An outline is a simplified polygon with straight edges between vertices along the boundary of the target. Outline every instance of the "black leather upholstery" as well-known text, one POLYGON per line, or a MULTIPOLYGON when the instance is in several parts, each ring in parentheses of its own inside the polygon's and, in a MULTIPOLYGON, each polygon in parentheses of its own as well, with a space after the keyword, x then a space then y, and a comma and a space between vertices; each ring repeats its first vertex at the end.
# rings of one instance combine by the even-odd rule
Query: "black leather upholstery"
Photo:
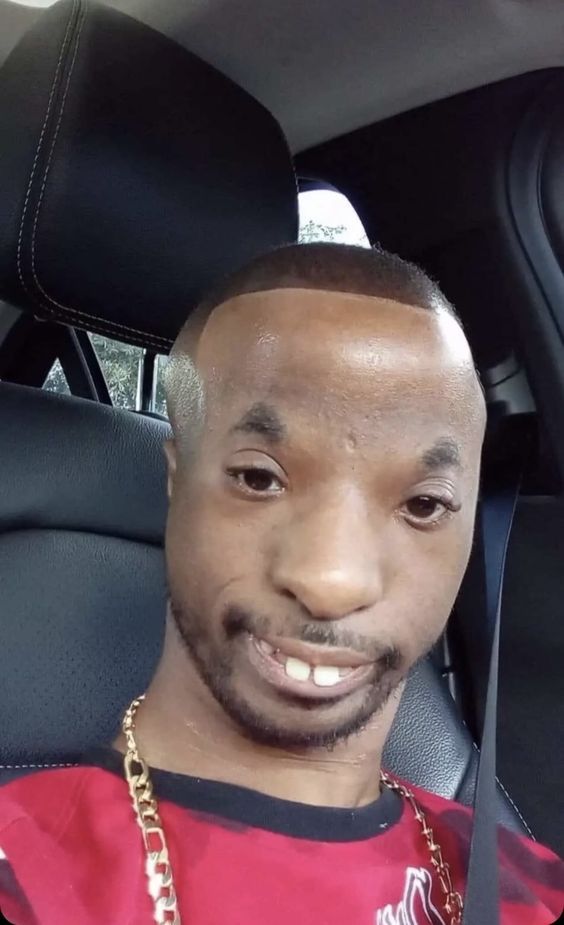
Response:
POLYGON ((296 184, 287 144, 276 121, 259 103, 221 74, 156 31, 109 8, 83 0, 63 0, 45 12, 12 53, 0 72, 0 286, 4 299, 44 317, 96 331, 165 353, 192 307, 215 280, 270 246, 294 240, 297 232, 296 184))
MULTIPOLYGON (((169 427, 161 422, 89 402, 0 383, 0 441, 3 469, 11 478, 0 480, 0 583, 2 590, 0 637, 0 777, 4 766, 71 761, 87 748, 113 738, 125 705, 147 685, 159 654, 164 623, 165 589, 162 543, 166 506, 163 443, 169 427)), ((424 661, 411 676, 385 755, 389 768, 410 781, 445 796, 471 801, 477 756, 472 741, 434 664, 424 661)), ((499 817, 505 824, 519 828, 519 822, 504 798, 500 796, 499 817)))
POLYGON ((119 707, 147 684, 160 650, 165 608, 165 579, 161 546, 166 507, 163 443, 170 430, 164 423, 82 400, 0 383, 0 437, 2 474, 0 489, 0 764, 22 764, 32 761, 71 760, 85 748, 107 737, 119 707))
MULTIPOLYGON (((448 688, 432 661, 428 659, 418 665, 409 678, 384 754, 385 766, 403 778, 432 792, 471 805, 473 801, 477 767, 478 751, 467 728, 463 723, 448 688)), ((498 780, 498 821, 518 832, 528 832, 527 826, 519 811, 498 780)))

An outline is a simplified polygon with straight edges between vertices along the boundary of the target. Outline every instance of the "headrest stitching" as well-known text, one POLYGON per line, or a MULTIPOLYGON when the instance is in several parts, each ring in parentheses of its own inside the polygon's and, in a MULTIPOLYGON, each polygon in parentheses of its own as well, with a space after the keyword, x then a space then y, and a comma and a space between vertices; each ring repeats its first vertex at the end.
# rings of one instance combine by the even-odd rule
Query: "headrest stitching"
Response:
MULTIPOLYGON (((106 332, 120 334, 127 333, 131 339, 132 334, 139 335, 142 340, 135 338, 143 346, 149 344, 161 350, 170 348, 172 340, 155 335, 151 335, 132 327, 107 320, 93 314, 63 305, 50 296, 40 283, 36 269, 36 247, 38 220, 46 189, 50 168, 59 134, 79 48, 82 31, 87 14, 87 0, 82 4, 81 17, 76 36, 76 42, 58 117, 45 170, 34 217, 31 241, 31 267, 33 279, 37 288, 48 302, 59 310, 50 309, 50 314, 61 320, 81 318, 98 322, 106 332)), ((33 181, 33 176, 47 124, 58 75, 66 47, 72 17, 79 2, 75 0, 60 55, 56 74, 31 178, 19 236, 22 237, 26 206, 33 181)), ((21 243, 20 241, 19 256, 20 279, 27 291, 21 270, 21 243)))
POLYGON ((22 246, 24 225, 36 170, 44 139, 62 63, 70 33, 71 24, 78 4, 78 0, 74 0, 69 17, 58 60, 49 96, 45 115, 32 167, 23 207, 18 238, 17 255, 17 266, 19 278, 23 288, 30 295, 25 282, 22 265, 22 246))
POLYGON ((74 767, 79 766, 75 763, 55 763, 53 764, 26 764, 4 765, 0 764, 0 770, 34 769, 45 768, 61 768, 74 767))

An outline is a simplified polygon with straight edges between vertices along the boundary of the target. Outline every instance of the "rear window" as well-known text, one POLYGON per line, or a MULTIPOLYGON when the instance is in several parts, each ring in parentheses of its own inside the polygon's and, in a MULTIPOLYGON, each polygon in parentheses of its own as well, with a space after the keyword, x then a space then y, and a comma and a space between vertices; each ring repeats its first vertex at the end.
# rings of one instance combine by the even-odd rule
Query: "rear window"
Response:
POLYGON ((299 200, 299 209, 300 227, 299 238, 300 242, 327 241, 370 247, 370 243, 358 214, 348 199, 341 193, 333 189, 311 189, 300 193, 299 200))

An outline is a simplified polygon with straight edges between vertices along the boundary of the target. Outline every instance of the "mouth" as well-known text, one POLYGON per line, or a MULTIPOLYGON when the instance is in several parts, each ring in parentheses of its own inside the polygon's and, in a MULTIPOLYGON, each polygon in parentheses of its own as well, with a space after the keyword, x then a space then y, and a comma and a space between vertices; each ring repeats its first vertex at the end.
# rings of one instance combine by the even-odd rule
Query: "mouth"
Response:
POLYGON ((363 686, 374 674, 375 664, 356 653, 326 647, 312 646, 292 640, 261 639, 247 632, 248 659, 263 681, 276 689, 279 693, 306 700, 335 700, 350 694, 363 686))

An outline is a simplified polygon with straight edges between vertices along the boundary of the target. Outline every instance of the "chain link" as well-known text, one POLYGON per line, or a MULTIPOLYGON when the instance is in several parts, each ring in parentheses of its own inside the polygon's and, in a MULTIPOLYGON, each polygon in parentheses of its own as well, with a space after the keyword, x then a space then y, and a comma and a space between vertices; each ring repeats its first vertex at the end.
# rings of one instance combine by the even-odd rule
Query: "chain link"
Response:
POLYGON ((124 770, 137 822, 141 830, 146 854, 145 869, 149 894, 153 902, 153 917, 156 925, 181 925, 181 921, 166 839, 159 814, 157 801, 154 795, 148 766, 140 756, 134 734, 136 712, 144 699, 144 695, 133 701, 124 716, 122 727, 127 743, 127 752, 124 759, 124 770))
POLYGON ((463 901, 460 893, 454 890, 449 865, 443 860, 441 848, 435 840, 433 831, 428 824, 424 813, 410 790, 392 779, 385 772, 381 772, 381 780, 384 785, 401 796, 409 803, 420 826, 431 857, 431 863, 435 869, 438 880, 444 895, 444 908, 450 919, 449 925, 460 925, 463 911, 463 901))
MULTIPOLYGON (((143 694, 131 703, 123 718, 122 728, 127 744, 127 751, 124 760, 124 770, 137 822, 141 830, 146 854, 145 868, 149 894, 153 902, 153 918, 156 925, 181 925, 181 920, 166 839, 159 814, 148 766, 140 756, 135 737, 135 720, 138 709, 144 699, 143 694)), ((463 902, 461 894, 454 890, 449 865, 443 860, 441 848, 435 840, 433 832, 428 824, 424 813, 410 790, 390 777, 385 772, 381 772, 381 780, 384 786, 395 792, 408 802, 420 826, 428 848, 432 864, 444 896, 444 908, 449 918, 449 925, 461 925, 463 902)))

